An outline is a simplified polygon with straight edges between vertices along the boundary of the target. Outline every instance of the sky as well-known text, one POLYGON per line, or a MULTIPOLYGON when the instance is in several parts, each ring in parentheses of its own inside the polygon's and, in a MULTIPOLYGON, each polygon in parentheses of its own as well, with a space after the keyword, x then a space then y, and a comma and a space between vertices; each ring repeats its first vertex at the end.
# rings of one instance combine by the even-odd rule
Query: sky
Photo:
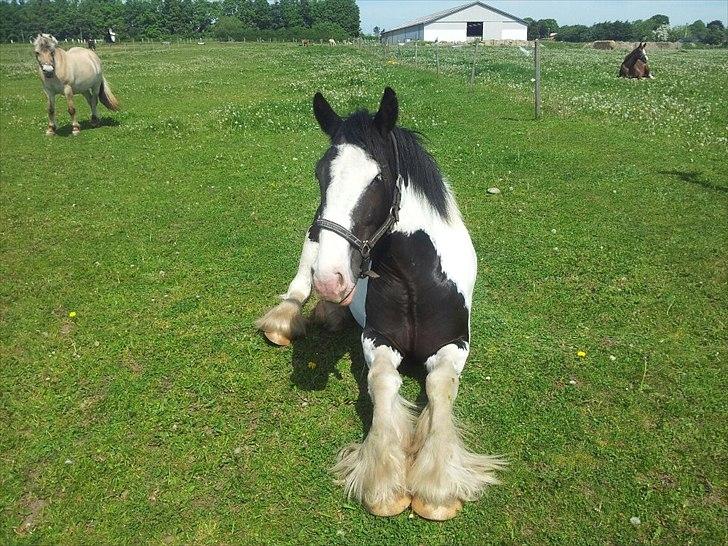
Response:
MULTIPOLYGON (((609 20, 626 20, 645 19, 655 14, 663 14, 668 16, 672 25, 691 23, 699 18, 706 22, 718 19, 728 23, 728 0, 483 0, 489 5, 521 18, 530 17, 534 19, 554 18, 559 25, 582 24, 589 26, 594 23, 609 20)), ((374 26, 387 29, 396 27, 413 19, 436 12, 467 3, 470 0, 356 0, 360 9, 362 29, 365 33, 371 33, 374 26)))

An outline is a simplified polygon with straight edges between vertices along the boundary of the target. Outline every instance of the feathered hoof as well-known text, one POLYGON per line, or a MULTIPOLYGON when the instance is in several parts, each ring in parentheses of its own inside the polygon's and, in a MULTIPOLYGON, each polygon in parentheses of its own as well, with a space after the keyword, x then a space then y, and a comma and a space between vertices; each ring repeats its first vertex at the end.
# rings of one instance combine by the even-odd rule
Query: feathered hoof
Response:
POLYGON ((366 505, 366 509, 373 515, 383 517, 389 517, 399 515, 410 506, 412 500, 409 495, 402 495, 402 496, 389 503, 382 503, 374 505, 366 505))
POLYGON ((301 315, 301 305, 298 301, 291 299, 287 299, 269 311, 260 319, 255 324, 258 329, 262 331, 266 338, 272 343, 279 346, 286 346, 290 345, 292 339, 299 337, 305 333, 305 321, 301 315))
POLYGON ((55 133, 55 128, 48 127, 45 133, 48 136, 55 136, 56 132, 55 133))
POLYGON ((80 127, 76 126, 74 126, 72 130, 72 135, 74 136, 78 136, 80 133, 81 132, 80 127))
POLYGON ((92 117, 90 123, 92 128, 97 128, 101 126, 101 123, 98 117, 92 117))
POLYGON ((458 513, 462 507, 462 501, 455 499, 449 503, 441 505, 431 504, 424 501, 418 497, 414 497, 411 502, 412 510, 421 517, 433 521, 445 521, 454 518, 458 513))

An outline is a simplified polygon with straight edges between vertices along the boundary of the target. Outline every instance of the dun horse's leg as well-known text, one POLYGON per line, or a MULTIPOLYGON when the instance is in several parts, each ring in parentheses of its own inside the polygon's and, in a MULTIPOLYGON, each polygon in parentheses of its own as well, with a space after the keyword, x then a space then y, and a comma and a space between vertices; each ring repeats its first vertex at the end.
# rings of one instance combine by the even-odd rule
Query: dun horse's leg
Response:
POLYGON ((46 132, 47 135, 54 135, 56 130, 55 103, 55 94, 49 91, 45 91, 48 99, 48 126, 46 132))
POLYGON ((91 90, 84 92, 84 95, 90 107, 92 113, 91 120, 91 127, 100 127, 100 121, 98 117, 97 109, 98 103, 98 89, 95 93, 91 90))
POLYGON ((67 102, 68 112, 71 117, 72 127, 72 134, 77 136, 80 132, 80 127, 77 121, 75 105, 74 106, 73 89, 69 86, 64 87, 64 94, 67 102))
POLYGON ((425 384, 429 403, 418 420, 413 447, 416 457, 408 476, 408 485, 413 496, 412 509, 422 517, 433 520, 446 520, 454 517, 462 506, 462 501, 476 500, 486 485, 498 483, 493 472, 504 467, 505 463, 498 458, 475 454, 468 451, 455 424, 452 412, 453 404, 458 392, 459 378, 469 352, 453 343, 442 348, 426 362, 428 373, 425 384))
POLYGON ((411 498, 407 490, 406 477, 409 461, 407 451, 411 443, 413 428, 412 406, 398 394, 402 381, 397 369, 403 358, 397 351, 386 345, 376 347, 365 331, 361 338, 368 367, 368 390, 374 406, 371 429, 362 444, 352 444, 341 450, 338 461, 333 470, 345 488, 347 496, 362 502, 372 514, 380 516, 391 516, 399 514, 410 505, 411 498))
POLYGON ((292 338, 305 334, 305 322, 301 313, 301 308, 310 295, 312 283, 312 267, 318 253, 318 242, 311 240, 307 232, 299 262, 298 272, 290 284, 286 293, 282 297, 283 301, 278 305, 270 310, 261 318, 256 321, 255 326, 263 332, 270 341, 278 345, 289 345, 292 338))

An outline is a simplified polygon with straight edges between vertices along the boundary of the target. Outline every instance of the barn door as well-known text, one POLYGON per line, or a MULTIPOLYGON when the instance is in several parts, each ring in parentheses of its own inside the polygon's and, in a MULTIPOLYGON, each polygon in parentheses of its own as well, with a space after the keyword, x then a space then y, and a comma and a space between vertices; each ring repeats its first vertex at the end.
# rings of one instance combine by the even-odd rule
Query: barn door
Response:
POLYGON ((467 22, 467 26, 466 35, 468 41, 479 40, 483 40, 483 22, 467 22))

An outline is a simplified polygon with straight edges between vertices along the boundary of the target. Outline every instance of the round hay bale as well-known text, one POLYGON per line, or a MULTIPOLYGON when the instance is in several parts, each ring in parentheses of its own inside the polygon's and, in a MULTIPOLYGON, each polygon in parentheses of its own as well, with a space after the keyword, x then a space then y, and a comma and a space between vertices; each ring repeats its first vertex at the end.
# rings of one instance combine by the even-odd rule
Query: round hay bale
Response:
POLYGON ((592 46, 594 49, 607 50, 612 50, 616 48, 616 42, 613 40, 601 40, 592 42, 592 46))

